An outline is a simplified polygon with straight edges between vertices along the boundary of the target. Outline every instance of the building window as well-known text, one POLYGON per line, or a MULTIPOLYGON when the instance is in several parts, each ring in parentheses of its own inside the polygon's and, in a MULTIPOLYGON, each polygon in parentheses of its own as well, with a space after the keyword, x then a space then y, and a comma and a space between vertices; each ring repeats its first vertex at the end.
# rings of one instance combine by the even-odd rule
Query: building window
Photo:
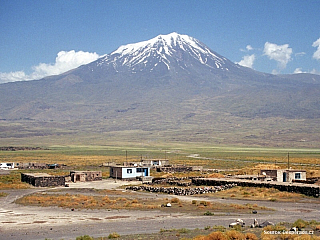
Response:
POLYGON ((295 179, 301 179, 301 173, 295 173, 295 179))
POLYGON ((132 173, 132 169, 127 169, 127 173, 130 174, 132 173))
POLYGON ((143 169, 141 168, 137 168, 137 172, 143 172, 143 169))

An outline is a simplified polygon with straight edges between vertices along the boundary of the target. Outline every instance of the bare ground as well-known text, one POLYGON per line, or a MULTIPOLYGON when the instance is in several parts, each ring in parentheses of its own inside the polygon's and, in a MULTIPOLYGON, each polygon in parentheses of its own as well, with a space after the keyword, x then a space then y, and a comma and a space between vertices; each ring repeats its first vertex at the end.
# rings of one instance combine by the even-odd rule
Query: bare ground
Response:
MULTIPOLYGON (((161 195, 161 198, 166 197, 170 198, 175 197, 188 201, 195 200, 205 200, 211 202, 244 204, 249 203, 274 209, 274 211, 260 211, 256 214, 248 213, 221 212, 212 216, 208 216, 178 212, 165 212, 157 210, 139 211, 101 209, 95 210, 74 210, 55 207, 36 207, 19 205, 14 203, 15 200, 25 195, 37 192, 52 190, 52 188, 31 188, 33 189, 13 190, 6 190, 8 196, 0 198, 0 239, 8 239, 12 240, 23 239, 74 239, 78 236, 84 235, 88 235, 96 237, 107 236, 114 231, 122 235, 149 233, 155 233, 161 230, 178 229, 186 228, 187 229, 203 228, 207 226, 221 225, 226 227, 233 221, 238 218, 242 218, 249 226, 255 218, 260 222, 267 220, 271 221, 275 223, 282 222, 293 222, 298 219, 320 221, 320 199, 307 199, 303 202, 282 202, 260 201, 240 200, 198 196, 173 196, 161 195)), ((125 184, 135 184, 131 182, 116 181, 110 179, 96 182, 78 183, 71 183, 69 188, 71 192, 75 188, 81 192, 81 188, 86 189, 90 188, 101 189, 115 189, 125 184)), ((154 193, 135 193, 136 197, 145 198, 151 198, 156 197, 154 193)), ((55 188, 65 190, 68 188, 55 188)))

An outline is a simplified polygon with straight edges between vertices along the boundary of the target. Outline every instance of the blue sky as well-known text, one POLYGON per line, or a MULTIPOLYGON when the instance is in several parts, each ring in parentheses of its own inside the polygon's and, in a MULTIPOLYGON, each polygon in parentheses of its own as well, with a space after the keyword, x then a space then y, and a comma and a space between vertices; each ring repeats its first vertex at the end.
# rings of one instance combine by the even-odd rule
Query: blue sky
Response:
POLYGON ((166 34, 176 32, 194 37, 206 44, 211 49, 233 61, 260 71, 270 73, 281 73, 310 72, 320 74, 320 0, 241 0, 130 0, 0 0, 0 83, 11 81, 35 79, 48 75, 60 73, 81 64, 89 62, 102 55, 110 53, 121 45, 148 40, 160 34, 166 34))

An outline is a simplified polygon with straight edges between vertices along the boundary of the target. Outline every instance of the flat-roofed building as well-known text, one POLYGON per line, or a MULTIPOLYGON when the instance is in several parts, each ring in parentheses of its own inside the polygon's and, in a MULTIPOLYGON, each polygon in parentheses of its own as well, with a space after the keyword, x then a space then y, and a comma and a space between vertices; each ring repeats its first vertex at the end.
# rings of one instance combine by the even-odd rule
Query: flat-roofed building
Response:
POLYGON ((150 167, 132 166, 119 166, 115 165, 117 166, 110 166, 110 177, 119 179, 123 179, 132 180, 136 179, 140 177, 149 177, 150 175, 150 167))
POLYGON ((156 166, 164 166, 169 164, 169 160, 165 159, 142 159, 141 161, 143 166, 155 167, 156 166))
POLYGON ((264 170, 260 170, 261 175, 272 178, 272 180, 280 182, 292 182, 297 180, 298 181, 305 181, 306 179, 306 172, 305 170, 287 169, 262 169, 264 170))
POLYGON ((70 174, 72 183, 73 182, 79 182, 94 181, 98 181, 102 180, 102 172, 100 171, 71 171, 70 174))
POLYGON ((24 182, 28 183, 36 187, 44 187, 61 186, 65 186, 65 176, 58 176, 50 175, 46 173, 21 173, 21 181, 24 182))

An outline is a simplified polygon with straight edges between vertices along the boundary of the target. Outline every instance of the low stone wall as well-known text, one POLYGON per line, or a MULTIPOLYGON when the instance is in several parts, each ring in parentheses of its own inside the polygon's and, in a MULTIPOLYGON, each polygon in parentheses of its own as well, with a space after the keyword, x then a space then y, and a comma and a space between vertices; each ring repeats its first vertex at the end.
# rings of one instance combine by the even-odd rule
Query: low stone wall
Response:
POLYGON ((193 166, 156 166, 156 171, 159 172, 191 172, 193 168, 191 167, 193 166))
POLYGON ((198 186, 202 185, 209 186, 219 186, 229 184, 235 184, 239 186, 248 187, 258 187, 273 188, 277 189, 281 191, 294 192, 303 194, 308 196, 312 196, 318 198, 320 194, 320 187, 316 185, 308 184, 296 183, 274 182, 268 182, 252 180, 229 179, 223 178, 194 178, 193 180, 192 178, 192 183, 198 186))
POLYGON ((179 186, 183 187, 187 187, 191 186, 191 178, 186 178, 188 177, 180 178, 173 177, 169 178, 158 178, 153 180, 152 183, 155 184, 166 184, 179 186))
POLYGON ((141 191, 146 191, 156 193, 161 193, 177 195, 193 195, 209 193, 214 193, 216 192, 225 190, 237 186, 234 184, 227 184, 223 186, 205 187, 186 188, 178 187, 157 187, 144 185, 136 186, 130 186, 126 188, 126 190, 141 191))

